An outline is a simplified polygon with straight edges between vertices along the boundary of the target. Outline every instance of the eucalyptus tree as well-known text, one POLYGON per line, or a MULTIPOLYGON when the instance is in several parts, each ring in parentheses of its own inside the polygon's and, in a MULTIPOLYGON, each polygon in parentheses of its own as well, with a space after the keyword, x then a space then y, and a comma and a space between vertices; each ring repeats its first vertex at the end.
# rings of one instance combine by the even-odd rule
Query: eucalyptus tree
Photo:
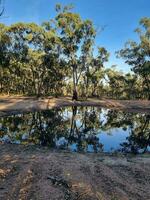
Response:
POLYGON ((19 23, 7 26, 0 24, 0 68, 1 66, 0 75, 0 86, 1 92, 7 93, 6 92, 37 95, 46 94, 54 94, 58 95, 63 94, 64 87, 73 89, 73 99, 78 99, 78 85, 80 84, 84 88, 85 84, 85 94, 89 93, 88 89, 90 84, 93 86, 93 95, 95 88, 99 83, 102 76, 101 71, 103 64, 107 59, 107 51, 103 48, 99 48, 97 57, 93 57, 94 41, 96 35, 96 31, 91 20, 82 20, 79 14, 71 12, 72 5, 63 7, 57 4, 56 8, 57 14, 55 19, 45 23, 41 26, 34 23, 19 23), (69 87, 65 87, 67 83, 69 83, 69 87), (72 79, 72 83, 67 80, 72 79))
POLYGON ((47 79, 45 81, 46 92, 48 92, 48 88, 50 88, 51 93, 55 94, 55 96, 62 94, 63 92, 62 90, 65 84, 66 77, 68 76, 68 69, 67 64, 65 60, 62 56, 62 45, 61 40, 59 36, 56 31, 56 27, 53 27, 52 24, 52 20, 49 22, 44 22, 42 25, 45 31, 45 39, 43 47, 44 53, 43 60, 43 64, 46 66, 48 73, 47 79))
POLYGON ((0 57, 0 63, 1 71, 0 69, 1 82, 0 80, 1 88, 1 92, 6 92, 21 93, 26 94, 39 95, 47 93, 53 89, 50 88, 55 88, 55 93, 58 89, 58 85, 60 87, 63 75, 62 72, 63 65, 63 61, 59 59, 59 54, 56 50, 58 45, 57 41, 55 41, 55 34, 50 30, 46 30, 45 27, 32 23, 18 23, 7 27, 1 24, 0 37, 1 42, 0 45, 1 54, 0 57))
POLYGON ((10 73, 8 69, 9 61, 9 56, 7 48, 10 44, 10 40, 6 33, 7 32, 7 28, 8 28, 6 25, 2 24, 0 24, 0 88, 1 92, 3 92, 5 91, 6 94, 8 87, 9 89, 9 85, 10 73), (7 86, 6 88, 4 87, 7 86))
POLYGON ((142 18, 140 21, 141 28, 136 29, 136 31, 139 35, 139 42, 129 41, 130 42, 126 43, 125 48, 121 50, 118 52, 120 56, 124 58, 126 63, 132 66, 132 70, 139 76, 143 79, 143 85, 142 83, 143 91, 143 92, 148 99, 150 99, 150 18, 142 18))
POLYGON ((106 82, 107 80, 106 84, 108 84, 107 93, 109 97, 114 98, 118 98, 116 99, 122 98, 124 90, 125 78, 123 72, 119 71, 118 71, 114 68, 110 68, 106 70, 106 82))
POLYGON ((28 78, 28 73, 30 70, 29 60, 29 56, 28 54, 30 49, 34 49, 34 51, 41 51, 42 45, 41 40, 42 42, 43 36, 43 30, 37 25, 33 23, 28 24, 22 23, 18 23, 10 26, 6 28, 5 34, 3 34, 3 38, 7 39, 8 43, 5 43, 5 50, 2 51, 3 58, 2 59, 3 64, 2 62, 3 67, 7 69, 10 73, 9 88, 9 90, 17 93, 21 91, 24 93, 25 89, 27 92, 29 82, 27 82, 28 78))
POLYGON ((67 62, 67 66, 69 67, 73 82, 73 99, 77 100, 78 98, 78 93, 77 89, 80 78, 82 74, 85 70, 88 71, 87 66, 87 57, 91 49, 95 35, 95 30, 91 21, 87 20, 82 20, 79 14, 74 13, 70 11, 70 6, 64 7, 63 9, 60 5, 56 5, 56 10, 58 13, 55 19, 55 23, 58 30, 58 34, 60 35, 60 39, 62 44, 63 52, 63 57, 65 58, 67 62), (83 63, 80 64, 79 56, 83 58, 83 63))
MULTIPOLYGON (((103 81, 105 74, 104 67, 104 63, 108 61, 109 55, 108 51, 103 47, 98 47, 98 52, 97 56, 92 58, 91 63, 90 70, 87 78, 89 79, 89 82, 92 88, 92 96, 99 95, 97 94, 101 92, 102 91, 96 92, 96 90, 98 90, 103 87, 102 84, 103 86, 103 81)), ((87 86, 88 88, 88 85, 87 86)), ((88 91, 87 92, 88 94, 88 91)))
POLYGON ((128 73, 124 75, 124 89, 123 89, 125 96, 126 99, 135 99, 141 97, 138 95, 142 92, 141 89, 141 85, 140 87, 141 82, 140 78, 135 74, 128 73))
POLYGON ((43 82, 45 77, 47 73, 45 66, 42 66, 42 60, 43 52, 33 51, 35 50, 29 49, 28 54, 28 67, 26 67, 25 77, 28 82, 28 86, 30 94, 39 95, 42 93, 43 86, 43 82))

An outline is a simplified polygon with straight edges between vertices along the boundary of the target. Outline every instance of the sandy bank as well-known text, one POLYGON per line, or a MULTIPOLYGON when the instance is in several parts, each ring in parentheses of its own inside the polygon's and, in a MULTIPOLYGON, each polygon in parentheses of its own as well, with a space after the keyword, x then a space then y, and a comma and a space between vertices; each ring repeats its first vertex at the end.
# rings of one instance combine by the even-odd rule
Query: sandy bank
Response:
POLYGON ((52 98, 53 97, 39 99, 31 97, 7 97, 1 96, 0 99, 0 116, 5 115, 10 113, 30 111, 39 110, 51 109, 52 108, 66 106, 97 106, 115 109, 119 109, 126 110, 133 112, 145 112, 150 113, 150 101, 134 100, 108 100, 102 100, 93 98, 89 98, 89 99, 85 101, 81 101, 73 102, 70 97, 52 98))

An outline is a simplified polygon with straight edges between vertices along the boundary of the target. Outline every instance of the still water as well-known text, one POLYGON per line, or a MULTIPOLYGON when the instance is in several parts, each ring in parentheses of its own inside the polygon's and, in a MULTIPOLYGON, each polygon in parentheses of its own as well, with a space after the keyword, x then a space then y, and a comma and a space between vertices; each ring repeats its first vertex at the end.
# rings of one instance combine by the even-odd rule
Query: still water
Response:
POLYGON ((35 145, 46 146, 50 148, 59 149, 64 149, 77 152, 113 152, 118 151, 128 153, 128 152, 137 153, 142 153, 150 151, 150 115, 146 114, 124 112, 95 107, 67 107, 63 108, 44 111, 34 112, 22 114, 13 115, 5 117, 0 117, 0 143, 25 144, 31 144, 35 145))

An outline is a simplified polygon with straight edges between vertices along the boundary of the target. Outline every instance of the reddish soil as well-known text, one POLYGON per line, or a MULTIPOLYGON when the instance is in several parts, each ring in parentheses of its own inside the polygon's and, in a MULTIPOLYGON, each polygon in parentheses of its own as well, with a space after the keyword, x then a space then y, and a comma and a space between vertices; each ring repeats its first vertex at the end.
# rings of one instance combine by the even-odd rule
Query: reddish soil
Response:
POLYGON ((137 200, 146 200, 150 199, 150 155, 146 154, 145 155, 131 156, 132 155, 125 156, 118 154, 111 155, 101 154, 85 154, 51 151, 47 149, 41 149, 37 147, 14 145, 0 145, 0 199, 5 200, 60 200, 130 200, 128 199, 137 200))

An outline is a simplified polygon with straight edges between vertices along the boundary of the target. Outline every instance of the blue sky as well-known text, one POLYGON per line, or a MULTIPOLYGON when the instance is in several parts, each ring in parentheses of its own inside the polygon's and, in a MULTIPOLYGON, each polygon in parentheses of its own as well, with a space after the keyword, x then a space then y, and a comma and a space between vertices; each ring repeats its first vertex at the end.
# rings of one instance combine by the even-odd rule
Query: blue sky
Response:
POLYGON ((10 24, 21 21, 26 22, 35 22, 40 24, 44 21, 46 21, 55 16, 55 7, 56 3, 61 3, 65 5, 71 3, 75 5, 74 11, 80 13, 83 19, 91 19, 96 27, 100 30, 100 27, 105 27, 104 32, 99 32, 96 41, 96 46, 104 46, 111 53, 110 60, 107 66, 109 66, 117 64, 119 66, 117 68, 122 70, 125 72, 129 71, 129 66, 125 64, 121 59, 116 59, 115 52, 123 47, 125 42, 130 39, 138 40, 136 33, 134 33, 135 28, 137 28, 140 18, 145 17, 150 17, 150 0, 5 0, 5 18, 1 18, 1 22, 6 24, 10 24))

